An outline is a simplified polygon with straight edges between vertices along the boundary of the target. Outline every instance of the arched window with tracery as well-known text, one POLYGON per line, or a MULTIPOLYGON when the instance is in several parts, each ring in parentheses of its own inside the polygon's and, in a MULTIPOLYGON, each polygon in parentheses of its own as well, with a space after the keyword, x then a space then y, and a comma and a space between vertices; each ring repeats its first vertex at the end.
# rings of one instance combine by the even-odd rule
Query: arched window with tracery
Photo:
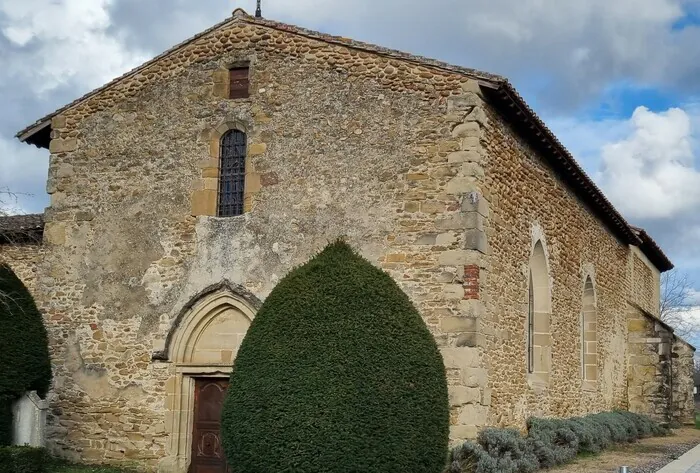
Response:
POLYGON ((230 217, 244 214, 244 203, 247 145, 247 135, 242 131, 236 129, 228 131, 221 137, 218 198, 217 217, 230 217))
POLYGON ((551 314, 552 310, 548 266, 542 241, 538 241, 535 245, 529 263, 528 305, 527 324, 527 361, 528 373, 534 376, 537 381, 547 383, 549 379, 549 375, 551 368, 551 351, 552 347, 550 325, 551 314))
POLYGON ((587 277, 584 287, 583 300, 582 329, 582 339, 583 379, 587 382, 596 382, 598 377, 597 354, 597 314, 595 296, 595 289, 591 278, 587 277))

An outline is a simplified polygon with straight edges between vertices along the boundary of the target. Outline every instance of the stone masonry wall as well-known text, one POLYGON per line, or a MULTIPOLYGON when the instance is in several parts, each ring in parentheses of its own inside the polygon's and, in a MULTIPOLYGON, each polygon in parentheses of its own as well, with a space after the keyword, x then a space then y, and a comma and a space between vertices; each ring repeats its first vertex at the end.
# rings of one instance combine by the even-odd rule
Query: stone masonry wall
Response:
POLYGON ((482 175, 480 138, 484 115, 475 84, 462 75, 368 53, 247 22, 241 17, 54 118, 48 189, 52 197, 45 232, 47 255, 41 269, 39 301, 48 318, 56 368, 48 436, 54 453, 90 462, 122 463, 136 460, 153 469, 174 454, 169 449, 165 411, 175 365, 151 360, 152 351, 161 350, 178 313, 203 289, 227 279, 262 300, 288 270, 305 261, 332 239, 341 236, 396 279, 418 307, 443 352, 449 379, 454 439, 475 435, 477 427, 485 424, 490 395, 481 361, 484 349, 476 320, 483 312, 481 270, 488 210, 474 185, 482 175), (257 186, 244 216, 227 219, 197 216, 193 203, 201 189, 203 169, 211 169, 210 140, 223 123, 236 123, 248 133, 248 184, 257 186), (251 98, 238 100, 222 99, 219 78, 229 64, 251 61, 251 98))
POLYGON ((38 267, 44 252, 43 246, 39 244, 31 244, 19 243, 17 244, 0 244, 0 263, 7 263, 15 273, 27 287, 33 295, 37 295, 38 267))
POLYGON ((630 305, 628 309, 629 350, 628 357, 629 368, 628 373, 628 404, 631 411, 646 414, 661 422, 667 423, 672 420, 672 408, 670 404, 673 384, 671 351, 674 335, 651 316, 637 307, 630 305))
POLYGON ((632 282, 631 289, 630 301, 642 308, 645 312, 658 318, 660 315, 660 273, 647 258, 643 253, 636 248, 632 248, 629 257, 629 269, 630 273, 629 277, 632 282))
POLYGON ((630 305, 628 311, 629 348, 628 359, 628 387, 629 409, 634 412, 640 412, 651 416, 660 422, 690 424, 695 422, 695 407, 693 398, 694 348, 681 339, 675 336, 670 328, 657 320, 655 316, 644 311, 638 306, 630 305))
POLYGON ((683 424, 695 425, 694 383, 693 381, 694 369, 694 362, 695 348, 690 345, 678 337, 674 337, 672 348, 672 380, 673 380, 671 413, 673 421, 683 424))
POLYGON ((629 250, 568 190, 542 158, 520 139, 494 110, 487 106, 488 125, 483 135, 485 181, 482 192, 490 207, 490 219, 485 227, 488 240, 488 273, 483 276, 485 314, 485 365, 492 394, 489 423, 522 427, 529 416, 570 416, 622 407, 626 404, 626 303, 630 289, 626 270, 629 250), (542 241, 547 261, 551 307, 551 367, 548 381, 527 373, 527 325, 529 262, 535 242, 542 241), (582 376, 582 350, 581 321, 583 306, 583 289, 587 277, 591 277, 595 291, 595 306, 597 321, 597 381, 584 383, 582 376))

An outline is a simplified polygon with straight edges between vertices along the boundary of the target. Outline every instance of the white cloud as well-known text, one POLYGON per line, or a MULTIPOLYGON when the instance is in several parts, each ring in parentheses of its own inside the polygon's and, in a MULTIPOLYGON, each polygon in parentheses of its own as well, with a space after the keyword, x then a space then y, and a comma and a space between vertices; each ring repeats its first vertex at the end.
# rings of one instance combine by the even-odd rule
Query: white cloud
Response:
POLYGON ((45 192, 48 164, 48 152, 19 142, 15 140, 0 138, 0 210, 8 211, 12 213, 23 213, 42 212, 47 203, 48 197, 45 192))
MULTIPOLYGON (((696 49, 689 46, 700 39, 700 31, 690 28, 683 32, 675 31, 672 26, 685 16, 690 4, 685 0, 589 0, 584 2, 553 0, 441 0, 427 5, 417 0, 358 1, 320 0, 280 1, 267 4, 264 13, 272 17, 320 28, 329 23, 337 25, 341 34, 358 35, 363 39, 380 42, 457 62, 464 65, 512 76, 517 84, 532 75, 549 78, 550 82, 543 89, 542 102, 557 107, 575 104, 600 92, 611 81, 631 78, 641 83, 672 83, 682 81, 685 76, 698 68, 696 49)), ((254 2, 247 0, 244 4, 252 8, 254 2)))
POLYGON ((144 61, 147 57, 141 53, 128 51, 121 40, 107 32, 111 24, 108 8, 115 0, 58 0, 54 1, 40 0, 0 0, 0 32, 12 45, 4 64, 4 73, 17 76, 30 82, 35 92, 42 93, 73 81, 82 89, 96 87, 144 61))
POLYGON ((700 203, 700 172, 694 168, 693 131, 690 115, 685 110, 674 108, 658 113, 653 112, 644 107, 637 107, 629 121, 631 132, 625 139, 603 145, 601 152, 602 169, 599 181, 610 198, 618 205, 625 215, 633 219, 673 218, 695 209, 700 203))

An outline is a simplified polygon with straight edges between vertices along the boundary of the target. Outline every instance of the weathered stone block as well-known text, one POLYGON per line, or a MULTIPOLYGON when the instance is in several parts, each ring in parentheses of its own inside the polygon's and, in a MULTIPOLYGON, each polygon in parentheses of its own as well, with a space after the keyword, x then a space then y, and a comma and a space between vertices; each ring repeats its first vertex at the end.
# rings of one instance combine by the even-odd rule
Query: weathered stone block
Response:
POLYGON ((483 168, 479 163, 474 163, 468 162, 470 163, 463 163, 461 167, 460 172, 463 176, 481 178, 485 177, 485 173, 483 168))
POLYGON ((462 407, 457 421, 461 424, 470 424, 478 426, 484 426, 487 424, 489 409, 488 407, 474 404, 467 404, 462 407))
POLYGON ((470 387, 486 387, 488 379, 488 374, 485 368, 466 368, 461 370, 461 374, 462 380, 465 386, 470 387))
POLYGON ((483 151, 479 149, 472 149, 464 151, 458 151, 448 154, 448 163, 453 164, 472 162, 473 163, 481 163, 483 159, 483 151))
POLYGON ((248 154, 251 156, 255 156, 260 155, 265 153, 267 149, 267 144, 265 143, 256 143, 249 146, 248 154))
POLYGON ((474 250, 486 255, 489 253, 489 248, 486 234, 483 230, 475 229, 468 229, 465 233, 465 243, 464 248, 468 250, 474 250))
POLYGON ((427 245, 431 246, 436 244, 437 240, 437 235, 433 233, 428 234, 422 235, 417 238, 414 243, 417 245, 427 245))
POLYGON ((480 366, 481 357, 480 356, 477 348, 461 347, 456 348, 441 348, 440 350, 442 354, 444 362, 446 368, 456 368, 460 369, 469 368, 476 368, 480 366))
POLYGON ((477 149, 481 149, 481 141, 480 137, 466 137, 461 140, 461 149, 465 151, 477 149))
POLYGON ((465 332, 458 335, 455 340, 455 346, 460 347, 472 347, 485 346, 485 337, 481 334, 477 332, 465 332))
POLYGON ((44 232, 44 242, 50 245, 64 245, 66 240, 66 224, 62 222, 50 222, 45 225, 44 232))
POLYGON ((440 319, 440 327, 443 333, 477 332, 478 324, 477 319, 469 317, 456 317, 453 316, 449 317, 444 317, 440 319))
POLYGON ((72 165, 68 163, 61 163, 56 167, 55 174, 57 178, 66 178, 74 176, 74 169, 72 165))
POLYGON ((218 178, 219 176, 219 170, 215 168, 206 168, 208 169, 203 169, 201 173, 201 177, 204 179, 211 178, 218 178))
POLYGON ((428 214, 436 214, 444 212, 447 206, 441 202, 428 201, 430 202, 421 202, 421 212, 428 214))
POLYGON ((447 284, 443 289, 443 297, 447 300, 461 300, 464 295, 464 290, 462 285, 454 284, 447 284))
POLYGON ((449 181, 446 187, 446 192, 451 195, 463 195, 468 193, 474 191, 476 187, 475 180, 473 177, 457 176, 449 181))
POLYGON ((254 172, 250 172, 246 174, 245 181, 245 187, 246 195, 250 195, 254 194, 258 192, 262 189, 262 185, 261 174, 254 172))
POLYGON ((482 398, 482 405, 487 406, 491 406, 492 390, 491 388, 485 388, 483 389, 482 398))
POLYGON ((489 203, 480 193, 476 192, 471 192, 463 196, 461 202, 461 208, 463 212, 475 212, 485 217, 485 218, 489 218, 490 214, 490 207, 489 203))
POLYGON ((434 240, 434 243, 440 246, 450 246, 457 242, 458 237, 455 232, 447 232, 437 235, 434 240))
POLYGON ((443 266, 459 266, 475 264, 480 264, 480 258, 478 254, 472 251, 466 250, 449 250, 441 253, 439 259, 439 264, 443 266))
POLYGON ((228 84, 229 80, 229 71, 226 69, 218 69, 220 70, 216 70, 212 73, 212 77, 214 84, 219 83, 228 84))
POLYGON ((486 313, 486 309, 484 303, 479 300, 461 300, 460 303, 460 314, 464 317, 478 319, 484 317, 486 313))
POLYGON ((70 139, 54 139, 50 141, 49 151, 52 153, 62 153, 75 151, 77 148, 77 139, 72 138, 70 139))
POLYGON ((78 222, 83 222, 90 221, 94 220, 94 213, 90 211, 80 211, 76 213, 75 220, 78 222))
POLYGON ((476 122, 485 127, 488 125, 488 119, 482 107, 475 107, 467 116, 464 121, 467 122, 476 122))
POLYGON ((63 115, 58 115, 54 117, 53 117, 51 121, 51 128, 54 130, 61 129, 65 127, 66 125, 66 117, 63 115))
POLYGON ((456 138, 479 137, 481 136, 481 129, 478 123, 473 122, 467 122, 459 125, 454 128, 452 132, 452 136, 456 138))
POLYGON ((449 386, 449 390, 448 392, 450 405, 453 407, 461 406, 467 404, 479 403, 481 399, 481 390, 478 388, 469 388, 461 386, 449 386))
POLYGON ((202 190, 200 191, 194 191, 191 198, 192 216, 216 216, 217 206, 217 190, 202 190))
POLYGON ((628 330, 631 332, 645 332, 647 329, 647 323, 645 320, 633 319, 628 321, 628 330))
POLYGON ((472 107, 479 106, 483 103, 480 97, 473 93, 465 93, 465 94, 458 96, 449 97, 447 101, 447 109, 448 113, 452 113, 456 111, 470 111, 472 107))
POLYGON ((410 173, 406 175, 406 180, 411 181, 420 181, 429 179, 428 175, 424 173, 410 173))
POLYGON ((450 439, 454 441, 458 441, 476 439, 478 434, 478 427, 473 425, 463 425, 451 425, 449 435, 450 439))
POLYGON ((212 92, 213 96, 219 98, 225 99, 228 98, 229 92, 229 87, 227 83, 216 83, 213 85, 212 92))

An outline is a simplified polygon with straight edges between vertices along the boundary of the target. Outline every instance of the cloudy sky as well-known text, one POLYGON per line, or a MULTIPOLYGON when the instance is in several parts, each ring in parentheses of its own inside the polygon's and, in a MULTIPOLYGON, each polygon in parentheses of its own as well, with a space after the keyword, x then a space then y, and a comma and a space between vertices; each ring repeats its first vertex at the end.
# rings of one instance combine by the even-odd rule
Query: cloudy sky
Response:
MULTIPOLYGON (((676 264, 700 285, 700 165, 696 161, 700 148, 700 0, 434 0, 430 2, 411 0, 263 0, 264 16, 326 32, 351 37, 508 76, 631 223, 645 227, 658 240, 676 264)), ((31 122, 188 37, 227 17, 237 5, 254 12, 254 0, 0 0, 0 186, 22 193, 9 205, 18 212, 39 212, 47 205, 44 183, 49 152, 17 143, 12 135, 31 122)))

